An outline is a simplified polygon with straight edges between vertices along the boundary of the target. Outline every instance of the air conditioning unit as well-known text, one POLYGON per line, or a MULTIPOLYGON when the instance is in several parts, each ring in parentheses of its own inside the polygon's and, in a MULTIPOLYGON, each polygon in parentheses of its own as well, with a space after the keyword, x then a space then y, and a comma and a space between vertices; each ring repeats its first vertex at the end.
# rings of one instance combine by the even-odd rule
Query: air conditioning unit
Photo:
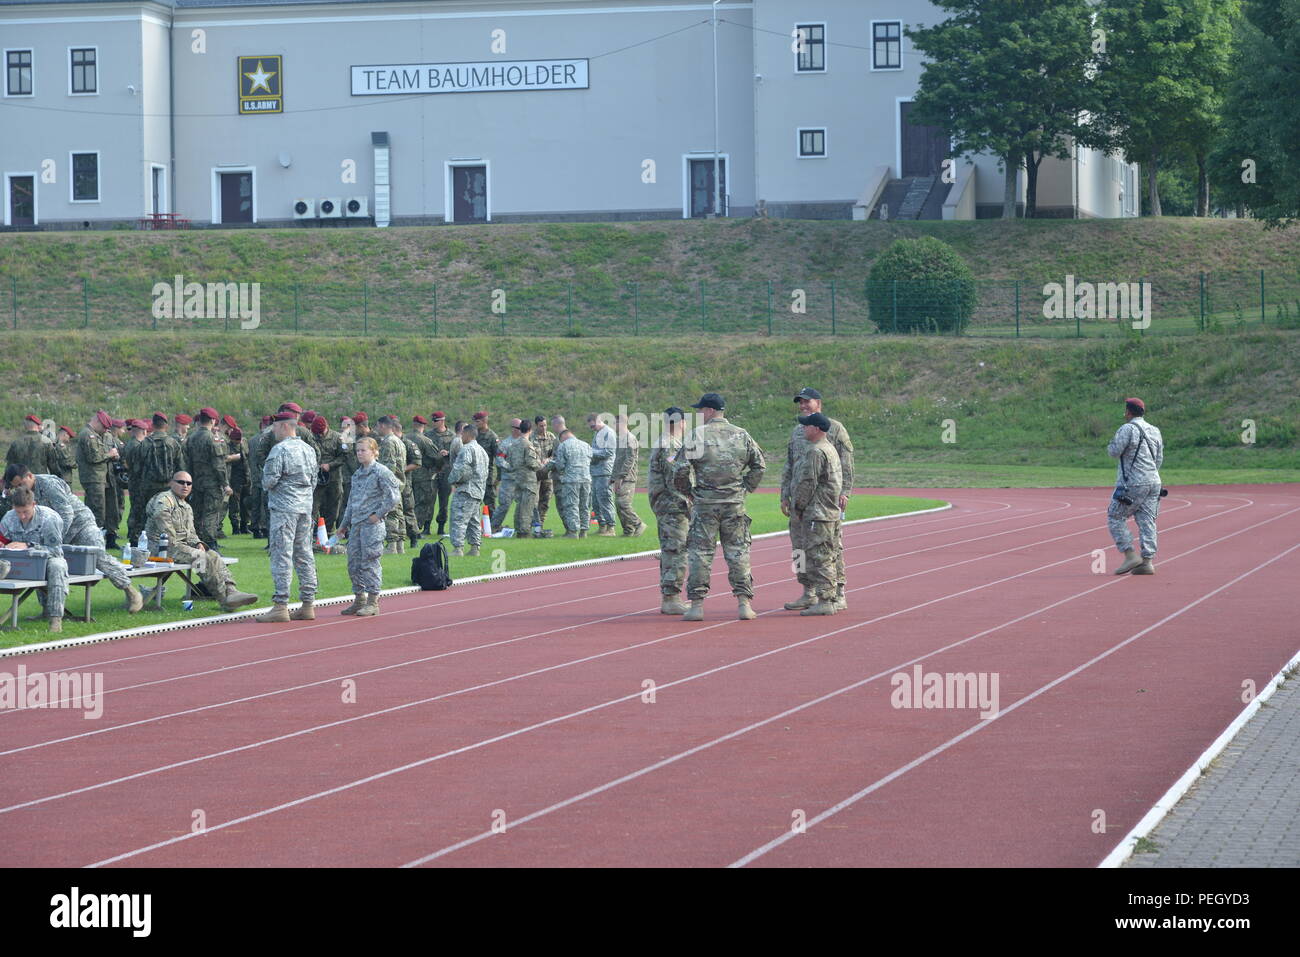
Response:
POLYGON ((293 217, 295 220, 302 219, 312 219, 316 218, 316 201, 313 199, 301 198, 296 200, 293 205, 293 217))
POLYGON ((345 206, 345 215, 348 217, 363 218, 369 218, 369 198, 366 196, 352 197, 347 200, 345 206))
POLYGON ((338 198, 322 198, 319 203, 319 217, 323 219, 326 218, 342 218, 343 212, 343 201, 338 198))

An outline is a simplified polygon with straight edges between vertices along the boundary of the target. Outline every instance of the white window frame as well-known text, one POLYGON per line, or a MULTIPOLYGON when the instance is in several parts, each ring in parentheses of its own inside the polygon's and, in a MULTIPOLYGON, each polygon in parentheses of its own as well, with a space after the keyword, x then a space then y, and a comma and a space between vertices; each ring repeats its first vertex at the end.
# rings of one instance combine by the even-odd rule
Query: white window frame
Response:
POLYGON ((158 169, 162 170, 162 178, 161 203, 164 209, 151 209, 149 213, 156 214, 170 212, 170 204, 169 187, 166 164, 152 163, 148 164, 147 196, 151 205, 153 201, 153 170, 158 169))
POLYGON ((903 70, 905 65, 903 43, 905 36, 902 29, 904 23, 900 17, 896 19, 881 19, 869 21, 869 58, 871 72, 899 72, 903 70), (899 65, 895 67, 876 67, 875 62, 875 28, 876 24, 897 24, 899 28, 899 65))
POLYGON ((220 181, 221 174, 246 172, 251 174, 253 212, 252 223, 258 223, 258 208, 256 170, 255 166, 237 165, 211 167, 211 224, 216 225, 228 225, 220 219, 221 210, 220 181))
POLYGON ((12 226, 11 193, 10 181, 12 178, 30 176, 33 182, 33 225, 40 225, 39 208, 39 173, 35 171, 6 171, 3 175, 4 205, 4 217, 3 222, 5 226, 12 226))
POLYGON ((69 151, 68 179, 69 183, 69 202, 76 204, 95 204, 101 202, 103 192, 101 175, 102 167, 99 150, 89 149, 74 149, 69 151), (94 199, 75 199, 75 182, 73 157, 77 155, 94 155, 96 159, 96 194, 94 199))
POLYGON ((490 160, 483 158, 458 158, 444 161, 444 223, 454 223, 458 222, 454 219, 453 184, 453 169, 460 168, 481 166, 485 168, 486 186, 487 192, 485 222, 492 223, 492 212, 493 190, 490 160))
MULTIPOLYGON (((690 219, 690 160, 706 159, 711 160, 714 155, 713 149, 703 151, 692 151, 682 154, 682 219, 690 219)), ((727 187, 719 194, 723 217, 729 216, 729 187, 733 171, 730 154, 719 150, 717 155, 722 164, 725 164, 726 170, 723 186, 727 187)))
POLYGON ((34 47, 16 47, 12 48, 4 48, 0 53, 0 66, 4 72, 3 96, 24 99, 35 96, 35 56, 34 47), (10 94, 8 83, 9 78, 8 71, 8 56, 9 52, 28 52, 31 56, 31 93, 10 94))
POLYGON ((801 159, 826 159, 829 155, 829 150, 827 130, 826 126, 811 126, 807 127, 798 127, 796 131, 796 158, 801 159), (819 154, 802 154, 802 134, 806 132, 821 132, 823 139, 823 152, 819 154))
POLYGON ((99 49, 97 45, 84 44, 80 45, 69 45, 67 49, 68 84, 68 96, 98 96, 101 90, 99 49), (91 92, 74 92, 72 86, 73 67, 71 55, 74 50, 93 50, 95 58, 95 90, 91 92))
POLYGON ((798 39, 795 35, 800 27, 820 26, 823 31, 822 43, 823 59, 823 65, 821 69, 815 69, 803 70, 799 69, 798 53, 794 51, 793 55, 795 62, 793 71, 795 75, 822 75, 829 72, 828 45, 828 30, 826 21, 803 21, 794 23, 791 33, 791 40, 798 39))

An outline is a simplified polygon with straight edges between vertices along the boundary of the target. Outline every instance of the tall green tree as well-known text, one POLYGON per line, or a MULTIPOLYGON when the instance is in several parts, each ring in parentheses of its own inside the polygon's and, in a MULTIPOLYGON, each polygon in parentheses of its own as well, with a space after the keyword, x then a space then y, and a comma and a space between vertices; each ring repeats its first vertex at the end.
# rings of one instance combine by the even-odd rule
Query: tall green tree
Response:
POLYGON ((953 138, 956 153, 990 151, 1001 158, 1005 176, 1003 218, 1014 217, 1016 177, 1022 165, 1027 170, 1026 217, 1036 214, 1038 169, 1046 156, 1069 158, 1074 142, 1088 142, 1093 134, 1086 124, 1086 114, 1097 107, 1089 74, 1093 59, 1091 2, 1082 0, 934 0, 950 17, 935 25, 905 30, 913 45, 927 56, 912 112, 918 122, 942 126, 953 138))

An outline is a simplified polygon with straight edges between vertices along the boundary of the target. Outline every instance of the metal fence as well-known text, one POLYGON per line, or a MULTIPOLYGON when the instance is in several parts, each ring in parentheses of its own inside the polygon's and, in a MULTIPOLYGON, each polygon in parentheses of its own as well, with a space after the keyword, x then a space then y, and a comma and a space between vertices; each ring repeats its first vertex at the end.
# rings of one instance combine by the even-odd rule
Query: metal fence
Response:
POLYGON ((694 334, 824 335, 931 334, 985 337, 1080 337, 1181 334, 1254 328, 1300 328, 1300 271, 1263 270, 1138 277, 1122 283, 1074 276, 1056 286, 1022 280, 978 280, 971 282, 820 280, 799 283, 737 280, 660 282, 545 281, 529 283, 246 283, 241 314, 237 282, 187 277, 177 298, 174 282, 0 278, 0 327, 34 330, 83 329, 341 336, 390 334, 432 337, 493 336, 519 334, 550 336, 653 336, 694 334))

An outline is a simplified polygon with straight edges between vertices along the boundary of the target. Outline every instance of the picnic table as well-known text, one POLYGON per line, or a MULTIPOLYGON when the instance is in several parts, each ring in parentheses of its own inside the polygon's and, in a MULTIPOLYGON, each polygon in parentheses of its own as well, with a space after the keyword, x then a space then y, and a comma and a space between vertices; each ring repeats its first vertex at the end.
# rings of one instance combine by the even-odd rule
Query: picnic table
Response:
MULTIPOLYGON (((10 595, 11 602, 5 618, 5 623, 0 629, 6 631, 18 629, 18 612, 20 604, 30 595, 47 588, 47 582, 43 580, 0 579, 0 592, 10 595)), ((103 573, 96 572, 90 575, 72 575, 68 577, 68 586, 79 586, 84 588, 84 611, 82 615, 69 614, 65 607, 65 617, 78 621, 92 622, 90 589, 104 578, 103 573)))
MULTIPOLYGON (((127 575, 131 578, 143 577, 157 579, 156 586, 147 606, 161 612, 163 587, 167 579, 177 574, 187 585, 185 598, 192 598, 196 587, 191 575, 194 565, 187 563, 173 563, 151 562, 141 566, 127 566, 127 575)), ((227 565, 238 564, 239 558, 222 556, 227 565)))
POLYGON ((190 219, 181 217, 175 213, 154 213, 139 219, 139 225, 141 229, 163 230, 168 229, 188 229, 192 223, 190 219))

